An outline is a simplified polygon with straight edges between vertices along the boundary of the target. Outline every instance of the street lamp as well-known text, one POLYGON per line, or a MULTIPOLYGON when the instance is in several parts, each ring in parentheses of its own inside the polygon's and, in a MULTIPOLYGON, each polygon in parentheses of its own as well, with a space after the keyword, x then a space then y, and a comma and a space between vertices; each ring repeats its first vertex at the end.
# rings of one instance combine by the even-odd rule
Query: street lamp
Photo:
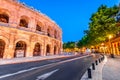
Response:
POLYGON ((112 53, 111 50, 111 41, 110 41, 112 37, 112 35, 109 35, 109 49, 110 55, 112 53))
POLYGON ((114 58, 114 55, 112 49, 111 38, 114 36, 110 35, 109 36, 109 43, 110 51, 109 51, 112 58, 114 58))

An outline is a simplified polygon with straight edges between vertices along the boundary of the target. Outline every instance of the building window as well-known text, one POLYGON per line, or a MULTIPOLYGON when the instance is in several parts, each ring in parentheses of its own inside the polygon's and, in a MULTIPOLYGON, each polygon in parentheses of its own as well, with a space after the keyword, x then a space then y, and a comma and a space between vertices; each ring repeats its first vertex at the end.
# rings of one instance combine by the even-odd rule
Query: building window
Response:
POLYGON ((38 25, 37 24, 36 29, 37 31, 41 31, 41 27, 38 25))
POLYGON ((23 27, 28 28, 28 23, 25 19, 21 19, 20 22, 19 26, 23 27))
POLYGON ((34 49, 33 56, 40 56, 41 54, 41 47, 39 43, 36 43, 34 49))
POLYGON ((57 53, 56 50, 57 52, 57 47, 55 45, 54 47, 54 55, 58 54, 57 53))
POLYGON ((27 46, 25 42, 21 41, 20 41, 16 43, 16 45, 14 57, 25 57, 26 50, 27 46))
POLYGON ((47 29, 47 35, 50 36, 50 31, 51 30, 47 29))
POLYGON ((0 14, 0 22, 8 23, 9 21, 9 17, 8 16, 4 14, 0 14))
POLYGON ((46 56, 50 55, 50 45, 47 45, 46 48, 46 56))

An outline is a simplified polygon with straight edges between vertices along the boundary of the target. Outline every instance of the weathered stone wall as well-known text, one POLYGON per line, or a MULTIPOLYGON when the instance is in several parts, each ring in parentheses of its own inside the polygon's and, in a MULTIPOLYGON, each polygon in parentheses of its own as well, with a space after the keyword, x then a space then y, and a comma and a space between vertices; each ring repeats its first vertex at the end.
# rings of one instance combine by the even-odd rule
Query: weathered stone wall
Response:
MULTIPOLYGON (((5 42, 5 46, 4 50, 3 57, 0 58, 14 58, 16 53, 15 54, 16 44, 20 41, 25 42, 26 46, 25 51, 25 57, 32 57, 34 52, 35 44, 38 43, 40 44, 40 56, 47 56, 46 47, 48 44, 50 49, 48 51, 50 56, 51 55, 57 54, 61 53, 62 47, 62 31, 56 23, 55 23, 50 19, 41 13, 39 13, 29 8, 24 5, 13 0, 0 0, 0 14, 4 14, 8 16, 9 17, 9 21, 8 23, 0 22, 0 40, 3 40, 5 42), (20 22, 21 19, 25 19, 28 23, 28 27, 27 28, 19 26, 20 22), (41 28, 41 31, 37 31, 36 29, 36 25, 39 24, 41 28), (49 29, 49 33, 48 30, 48 28, 49 29), (49 36, 48 33, 50 34, 49 36)), ((1 55, 2 53, 2 52, 0 53, 1 55)))

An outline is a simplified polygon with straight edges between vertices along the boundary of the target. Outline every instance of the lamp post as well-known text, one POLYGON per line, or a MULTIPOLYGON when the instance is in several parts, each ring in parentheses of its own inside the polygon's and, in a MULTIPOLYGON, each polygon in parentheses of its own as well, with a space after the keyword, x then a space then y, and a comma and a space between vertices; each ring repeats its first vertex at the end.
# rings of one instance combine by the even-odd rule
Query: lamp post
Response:
POLYGON ((105 53, 105 44, 104 43, 100 44, 102 45, 103 53, 104 55, 105 53))
POLYGON ((113 36, 111 35, 109 35, 109 43, 110 51, 110 55, 113 59, 114 57, 114 56, 112 48, 111 39, 113 36))
POLYGON ((109 51, 111 55, 111 41, 110 40, 112 37, 113 36, 109 35, 109 51))

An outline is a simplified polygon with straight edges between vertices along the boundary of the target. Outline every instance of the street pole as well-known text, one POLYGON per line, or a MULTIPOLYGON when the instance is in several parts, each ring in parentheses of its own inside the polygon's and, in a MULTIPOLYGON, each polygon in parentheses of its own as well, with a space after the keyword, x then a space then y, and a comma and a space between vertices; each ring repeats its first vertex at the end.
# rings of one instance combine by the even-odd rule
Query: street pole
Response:
POLYGON ((112 37, 110 34, 109 38, 109 42, 110 50, 110 54, 111 58, 114 58, 113 50, 112 49, 112 45, 110 40, 112 37))
POLYGON ((111 46, 110 37, 109 39, 109 52, 111 56, 111 46))

